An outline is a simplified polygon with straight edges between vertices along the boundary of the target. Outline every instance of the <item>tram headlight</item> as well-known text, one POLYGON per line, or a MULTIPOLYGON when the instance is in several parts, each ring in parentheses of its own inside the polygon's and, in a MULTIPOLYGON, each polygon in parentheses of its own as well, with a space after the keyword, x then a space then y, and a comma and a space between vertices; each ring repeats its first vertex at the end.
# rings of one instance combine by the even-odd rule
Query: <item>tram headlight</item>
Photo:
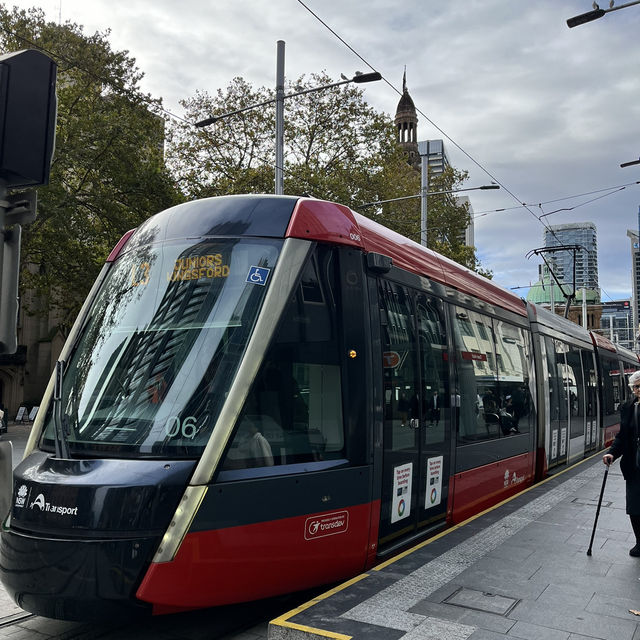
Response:
POLYGON ((153 559, 153 563, 159 563, 170 562, 174 559, 177 552, 205 495, 207 490, 207 486, 188 486, 185 491, 168 528, 164 535, 153 559))

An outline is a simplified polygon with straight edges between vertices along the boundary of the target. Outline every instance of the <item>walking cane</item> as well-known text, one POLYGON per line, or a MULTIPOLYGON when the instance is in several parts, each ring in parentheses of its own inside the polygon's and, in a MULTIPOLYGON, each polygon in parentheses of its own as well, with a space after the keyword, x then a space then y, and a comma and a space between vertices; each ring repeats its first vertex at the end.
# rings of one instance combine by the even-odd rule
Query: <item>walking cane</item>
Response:
POLYGON ((609 469, 609 465, 606 465, 605 471, 599 498, 591 538, 588 550, 586 552, 588 556, 592 556, 592 547, 594 539, 597 523, 599 515, 604 492, 606 482, 609 469))

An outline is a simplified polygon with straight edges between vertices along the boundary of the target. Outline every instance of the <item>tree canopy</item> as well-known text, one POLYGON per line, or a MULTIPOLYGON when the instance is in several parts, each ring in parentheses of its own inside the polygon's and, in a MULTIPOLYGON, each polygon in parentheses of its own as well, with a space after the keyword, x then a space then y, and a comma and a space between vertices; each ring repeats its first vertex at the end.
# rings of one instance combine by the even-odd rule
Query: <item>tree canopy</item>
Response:
POLYGON ((22 263, 30 267, 22 271, 21 286, 36 291, 40 309, 28 308, 27 312, 48 312, 55 307, 60 313, 60 328, 64 331, 73 320, 109 252, 123 234, 152 214, 178 201, 180 197, 163 163, 164 121, 159 116, 160 102, 143 93, 138 86, 142 75, 127 52, 113 51, 108 40, 109 32, 85 35, 81 26, 68 22, 62 25, 47 21, 40 9, 23 10, 0 8, 0 51, 5 52, 37 47, 58 63, 57 87, 58 109, 55 149, 49 185, 38 189, 38 213, 35 222, 23 228, 22 263))

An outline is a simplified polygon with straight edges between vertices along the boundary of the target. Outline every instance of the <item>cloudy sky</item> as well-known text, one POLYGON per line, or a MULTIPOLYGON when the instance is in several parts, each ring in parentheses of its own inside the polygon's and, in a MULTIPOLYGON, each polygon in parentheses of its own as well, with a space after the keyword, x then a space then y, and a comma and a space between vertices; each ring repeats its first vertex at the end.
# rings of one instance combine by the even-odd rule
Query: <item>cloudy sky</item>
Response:
POLYGON ((538 0, 526 2, 509 0, 408 0, 396 3, 385 0, 232 0, 126 0, 13 0, 21 7, 40 5, 51 19, 84 24, 85 33, 110 29, 113 48, 128 50, 144 73, 143 90, 163 99, 165 108, 181 116, 179 101, 199 90, 214 91, 240 75, 258 87, 275 85, 276 41, 285 40, 287 78, 324 70, 333 78, 375 68, 388 80, 365 86, 366 99, 379 110, 394 115, 406 64, 408 88, 419 111, 418 140, 443 138, 452 164, 471 173, 467 186, 477 186, 495 179, 504 189, 469 193, 476 215, 475 240, 482 266, 493 270, 495 280, 507 288, 526 287, 537 280, 538 258, 527 259, 528 252, 543 245, 543 221, 549 224, 589 221, 597 224, 600 281, 603 301, 629 297, 631 289, 631 256, 627 229, 638 229, 640 165, 621 169, 619 164, 640 157, 640 5, 614 11, 599 20, 569 30, 565 19, 592 9, 589 0, 538 0))

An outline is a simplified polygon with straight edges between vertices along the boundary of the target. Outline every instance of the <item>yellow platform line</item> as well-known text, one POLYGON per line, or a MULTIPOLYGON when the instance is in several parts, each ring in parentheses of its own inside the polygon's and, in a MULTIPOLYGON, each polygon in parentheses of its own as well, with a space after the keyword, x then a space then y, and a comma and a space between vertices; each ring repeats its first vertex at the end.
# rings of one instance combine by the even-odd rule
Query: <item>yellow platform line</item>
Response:
POLYGON ((320 602, 364 579, 370 574, 364 573, 318 596, 294 609, 271 621, 270 624, 298 630, 337 640, 352 640, 352 636, 298 624, 289 621, 289 619, 320 602))
MULTIPOLYGON (((492 511, 534 489, 562 475, 597 456, 602 454, 600 450, 594 454, 575 463, 559 472, 544 479, 467 519, 418 544, 386 561, 372 568, 372 571, 379 571, 405 557, 468 524, 478 518, 492 511)), ((299 624, 288 621, 293 617, 337 593, 344 590, 365 578, 369 577, 369 573, 364 573, 320 595, 271 621, 271 624, 337 640, 352 640, 352 636, 299 624)))

